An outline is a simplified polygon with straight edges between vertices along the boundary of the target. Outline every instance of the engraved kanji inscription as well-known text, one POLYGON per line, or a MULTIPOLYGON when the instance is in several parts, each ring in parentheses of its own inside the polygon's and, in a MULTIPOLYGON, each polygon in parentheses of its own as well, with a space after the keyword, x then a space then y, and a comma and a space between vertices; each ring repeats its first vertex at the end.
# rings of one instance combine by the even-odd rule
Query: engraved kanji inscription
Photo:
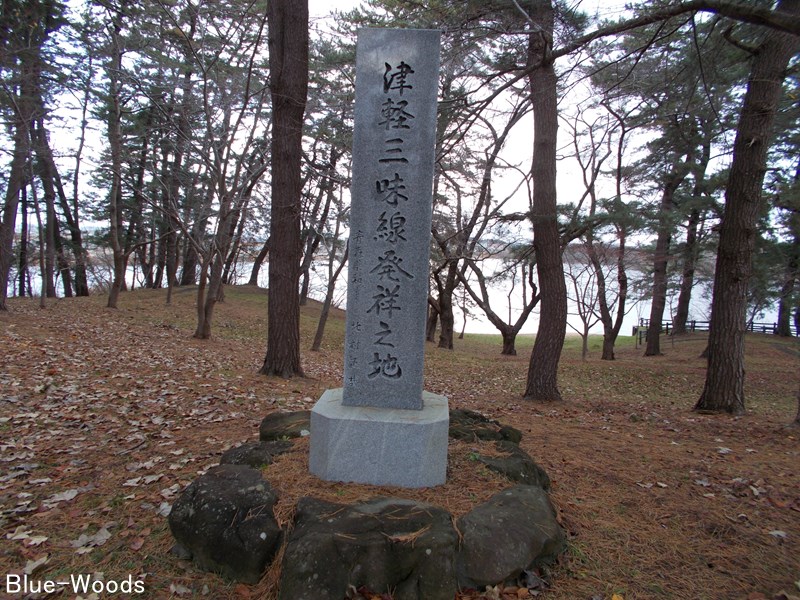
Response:
POLYGON ((398 304, 400 285, 395 285, 392 289, 387 286, 377 285, 378 291, 372 298, 374 301, 367 313, 375 312, 377 315, 386 314, 390 319, 394 311, 400 311, 401 307, 398 304))
POLYGON ((388 280, 395 282, 401 282, 400 275, 404 276, 409 279, 415 278, 411 274, 402 268, 403 258, 399 257, 394 250, 386 250, 383 255, 378 257, 378 264, 369 272, 372 274, 377 274, 381 281, 388 280))
POLYGON ((414 87, 407 83, 408 75, 415 73, 410 66, 403 61, 401 61, 397 68, 393 69, 389 63, 385 63, 385 72, 383 76, 383 90, 385 94, 392 90, 397 90, 401 96, 404 89, 411 89, 414 87))
POLYGON ((408 102, 405 100, 395 101, 389 98, 382 105, 380 114, 383 119, 377 125, 384 126, 386 130, 395 129, 410 129, 410 125, 407 121, 416 117, 407 111, 408 102))
POLYGON ((384 151, 384 156, 377 162, 384 163, 408 163, 408 159, 402 156, 403 152, 402 144, 405 143, 403 139, 398 137, 385 140, 385 145, 389 146, 384 151))
POLYGON ((379 222, 375 235, 373 239, 387 242, 395 245, 399 240, 408 241, 404 235, 406 231, 405 227, 406 219, 400 212, 395 211, 392 215, 387 217, 387 212, 383 211, 379 217, 379 222))
POLYGON ((406 189, 403 178, 400 177, 399 173, 394 173, 393 179, 384 179, 376 181, 376 188, 377 192, 384 195, 381 199, 388 204, 392 206, 397 206, 399 200, 408 201, 408 196, 403 193, 406 189))
POLYGON ((390 328, 389 324, 383 321, 379 321, 380 330, 373 334, 377 339, 373 343, 373 345, 380 346, 395 347, 395 344, 387 340, 393 333, 390 328))
POLYGON ((369 380, 381 376, 390 379, 396 379, 400 378, 402 374, 402 370, 398 362, 398 358, 388 353, 385 357, 376 351, 373 355, 373 359, 369 364, 372 370, 368 375, 369 380))

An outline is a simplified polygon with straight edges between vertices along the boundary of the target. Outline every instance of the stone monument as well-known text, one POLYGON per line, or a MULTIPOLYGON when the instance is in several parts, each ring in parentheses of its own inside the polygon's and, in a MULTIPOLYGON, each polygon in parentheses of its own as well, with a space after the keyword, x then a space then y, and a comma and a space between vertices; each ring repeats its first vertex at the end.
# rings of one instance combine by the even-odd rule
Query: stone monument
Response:
POLYGON ((436 125, 440 31, 433 30, 391 29, 361 29, 358 35, 357 53, 350 248, 345 345, 344 388, 326 390, 311 412, 310 471, 323 479, 409 487, 433 486, 445 483, 448 433, 448 399, 423 391, 423 360, 428 281, 432 186, 436 125))

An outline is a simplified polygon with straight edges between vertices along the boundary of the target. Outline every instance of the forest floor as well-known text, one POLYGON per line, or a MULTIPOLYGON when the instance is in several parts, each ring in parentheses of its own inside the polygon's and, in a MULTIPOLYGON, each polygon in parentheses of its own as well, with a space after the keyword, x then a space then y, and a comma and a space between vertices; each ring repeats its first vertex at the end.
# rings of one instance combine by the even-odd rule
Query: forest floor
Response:
MULTIPOLYGON (((258 436, 259 422, 270 411, 309 409, 325 389, 342 385, 343 312, 332 314, 321 352, 308 352, 320 308, 315 302, 303 309, 302 344, 306 378, 286 380, 257 375, 266 346, 266 291, 253 288, 227 288, 225 303, 217 305, 211 341, 194 340, 194 290, 177 290, 171 306, 165 306, 165 292, 143 290, 122 294, 118 310, 105 309, 105 296, 52 301, 41 311, 36 300, 14 299, 0 321, 0 574, 31 572, 32 580, 62 580, 72 574, 102 573, 106 581, 144 580, 146 597, 273 598, 275 569, 257 586, 229 583, 169 554, 173 543, 164 514, 184 486, 217 462, 222 451, 258 436)), ((451 351, 426 347, 426 390, 449 396, 450 406, 475 410, 523 431, 522 447, 549 473, 553 483, 551 496, 569 538, 568 551, 550 574, 550 588, 540 596, 554 600, 625 598, 760 599, 800 597, 800 429, 786 427, 795 417, 800 370, 800 349, 796 341, 751 334, 746 341, 747 415, 737 418, 691 412, 704 382, 703 336, 663 340, 664 356, 645 358, 631 337, 620 339, 616 361, 600 361, 597 338, 587 361, 581 361, 578 340, 567 340, 559 374, 563 403, 533 405, 521 399, 532 339, 520 338, 517 357, 501 357, 499 336, 468 336, 451 351)), ((453 442, 447 485, 419 491, 320 482, 307 474, 302 452, 266 467, 265 475, 279 492, 279 518, 298 496, 312 494, 346 503, 381 493, 439 503, 458 516, 509 484, 468 459, 471 445, 453 442)), ((461 599, 527 597, 528 591, 511 588, 461 594, 461 599)))

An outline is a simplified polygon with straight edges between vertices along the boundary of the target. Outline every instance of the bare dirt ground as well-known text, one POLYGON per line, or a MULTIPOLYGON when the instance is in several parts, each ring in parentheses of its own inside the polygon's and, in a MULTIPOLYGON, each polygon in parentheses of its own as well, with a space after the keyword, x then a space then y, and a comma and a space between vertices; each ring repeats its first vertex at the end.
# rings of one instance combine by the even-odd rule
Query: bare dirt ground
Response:
MULTIPOLYGON (((122 295, 119 310, 104 309, 104 296, 52 301, 41 311, 36 300, 10 300, 10 312, 0 317, 0 576, 30 571, 36 581, 99 573, 107 580, 144 580, 144 597, 273 598, 275 569, 256 587, 228 583, 170 555, 172 540, 164 515, 182 488, 217 461, 224 450, 257 437, 260 420, 270 411, 309 409, 325 389, 341 385, 343 313, 333 315, 321 353, 308 352, 319 310, 315 303, 303 309, 303 358, 307 379, 285 380, 258 376, 266 337, 266 292, 252 288, 228 288, 226 302, 216 308, 212 341, 194 341, 194 291, 176 292, 172 306, 164 306, 164 291, 138 291, 122 295)), ((532 340, 520 340, 518 357, 501 357, 499 338, 469 335, 453 352, 427 346, 426 389, 449 396, 451 407, 469 408, 523 430, 522 446, 553 479, 552 498, 569 538, 569 550, 550 574, 550 589, 540 595, 552 599, 637 598, 748 599, 800 597, 800 429, 785 427, 795 418, 800 369, 798 342, 754 334, 747 339, 747 415, 740 418, 692 413, 704 379, 703 336, 663 341, 663 357, 644 358, 631 339, 621 341, 615 362, 600 361, 597 349, 582 363, 576 343, 567 344, 561 365, 560 384, 565 402, 548 405, 525 403, 521 398, 532 340)), ((448 484, 433 490, 412 491, 320 482, 305 472, 305 453, 296 452, 266 468, 265 475, 281 495, 279 517, 288 519, 294 499, 309 493, 344 503, 379 494, 422 499, 461 514, 509 484, 470 461, 471 444, 451 443, 448 484)), ((461 599, 531 597, 531 592, 514 588, 463 592, 461 599)), ((51 597, 73 597, 63 589, 51 597)))

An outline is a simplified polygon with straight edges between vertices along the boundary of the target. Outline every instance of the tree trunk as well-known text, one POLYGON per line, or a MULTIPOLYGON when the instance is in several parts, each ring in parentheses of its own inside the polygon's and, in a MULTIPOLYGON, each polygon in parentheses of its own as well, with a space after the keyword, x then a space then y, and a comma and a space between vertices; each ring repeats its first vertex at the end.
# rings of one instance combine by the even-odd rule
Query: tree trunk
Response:
POLYGON ((449 298, 445 295, 440 295, 439 300, 440 311, 438 315, 440 324, 438 344, 438 348, 448 349, 452 350, 454 341, 454 317, 451 298, 449 298))
MULTIPOLYGON (((601 360, 615 360, 615 345, 625 317, 629 283, 626 268, 626 248, 628 231, 626 223, 618 222, 615 226, 618 243, 616 255, 616 275, 618 292, 616 310, 616 316, 612 318, 611 312, 606 291, 606 281, 602 266, 598 257, 592 231, 588 233, 589 256, 593 263, 598 281, 598 299, 604 331, 601 360), (604 289, 600 291, 600 283, 604 289)), ((613 212, 622 214, 623 178, 623 159, 625 143, 628 131, 624 117, 609 108, 609 112, 614 116, 620 129, 620 133, 617 143, 617 159, 615 169, 615 195, 612 201, 613 212)))
POLYGON ((145 259, 145 247, 141 247, 142 251, 142 266, 147 265, 146 274, 146 284, 149 289, 156 289, 155 276, 156 254, 157 246, 155 237, 156 235, 156 221, 155 216, 151 219, 150 228, 149 243, 146 248, 147 253, 145 259))
MULTIPOLYGON (((84 247, 79 222, 81 198, 80 191, 80 174, 88 124, 88 118, 89 104, 92 93, 92 85, 87 82, 85 88, 81 108, 81 122, 78 146, 75 153, 75 164, 72 175, 72 190, 71 207, 68 201, 63 208, 65 213, 72 213, 72 219, 68 220, 72 242, 72 248, 75 259, 75 290, 77 296, 89 296, 89 289, 86 268, 88 254, 84 247)), ((93 57, 89 56, 87 70, 89 74, 93 73, 93 57)))
POLYGON ((20 210, 21 216, 20 247, 18 265, 18 295, 23 298, 26 294, 26 281, 29 277, 28 262, 29 229, 28 222, 28 205, 26 189, 24 186, 21 190, 21 203, 20 210))
POLYGON ((700 210, 693 209, 688 220, 686 245, 683 255, 683 264, 680 290, 675 315, 673 321, 673 335, 682 335, 686 333, 686 325, 688 317, 697 259, 698 257, 697 241, 700 218, 700 210))
POLYGON ((797 395, 798 407, 797 414, 793 423, 794 426, 799 427, 800 427, 800 390, 799 388, 797 395))
POLYGON ((212 206, 215 194, 215 186, 209 185, 202 203, 198 210, 194 203, 187 202, 187 222, 189 218, 188 211, 193 210, 195 215, 192 226, 188 236, 184 237, 185 247, 183 252, 182 271, 179 286, 194 285, 197 281, 198 264, 204 263, 207 256, 197 250, 203 243, 209 219, 207 215, 212 212, 212 206))
POLYGON ((455 325, 453 307, 453 294, 458 281, 457 276, 458 261, 451 260, 448 265, 447 277, 442 285, 438 285, 438 277, 437 281, 439 296, 438 306, 439 310, 440 333, 439 338, 438 347, 453 350, 455 325))
POLYGON ((56 262, 61 278, 64 297, 73 297, 72 281, 72 277, 70 269, 69 261, 64 252, 64 241, 61 236, 58 220, 56 218, 55 223, 54 237, 56 256, 56 262))
POLYGON ((20 113, 26 113, 18 117, 14 129, 14 147, 11 164, 6 184, 6 194, 2 217, 0 224, 0 311, 8 310, 6 304, 9 276, 13 255, 12 251, 20 193, 25 181, 25 167, 29 156, 30 144, 29 126, 31 109, 27 100, 20 98, 20 113))
POLYGON ((121 216, 122 202, 122 146, 120 93, 119 78, 122 68, 122 50, 120 37, 122 13, 115 13, 112 24, 112 51, 106 71, 109 80, 108 87, 108 112, 107 133, 111 158, 111 188, 109 194, 110 239, 113 255, 113 279, 107 303, 108 308, 117 308, 118 298, 125 278, 125 258, 120 237, 122 220, 121 216))
POLYGON ((260 373, 268 375, 277 375, 287 378, 297 375, 303 376, 299 346, 299 271, 302 248, 300 235, 302 131, 308 85, 308 0, 272 0, 267 6, 269 41, 270 88, 273 108, 272 146, 271 254, 269 265, 268 337, 266 355, 260 373))
POLYGON ((556 158, 558 115, 557 110, 557 79, 551 56, 554 13, 550 0, 533 0, 531 18, 540 30, 529 34, 528 63, 537 67, 529 74, 529 87, 534 118, 534 134, 532 174, 534 187, 531 213, 541 300, 541 309, 539 327, 530 359, 524 396, 529 401, 557 401, 562 399, 557 384, 557 372, 566 331, 567 309, 567 296, 557 219, 556 186, 556 158))
POLYGON ((609 336, 604 333, 602 349, 602 360, 615 360, 615 345, 616 337, 609 336))
POLYGON ((426 341, 431 343, 435 341, 435 336, 438 324, 439 315, 438 302, 429 295, 428 302, 428 311, 426 325, 426 341))
POLYGON ((210 270, 208 274, 208 287, 204 303, 199 289, 198 292, 198 305, 204 304, 204 312, 198 320, 198 325, 194 337, 201 339, 207 339, 211 337, 211 327, 214 309, 217 302, 224 302, 224 278, 225 258, 232 244, 232 239, 235 233, 237 224, 242 216, 242 204, 246 205, 246 200, 238 199, 234 202, 230 194, 223 198, 220 204, 219 218, 212 248, 206 254, 202 271, 205 273, 207 269, 206 261, 210 261, 210 270))
POLYGON ((167 288, 166 305, 171 304, 173 289, 177 282, 177 253, 178 249, 177 240, 177 232, 173 224, 174 220, 171 216, 169 219, 168 228, 166 239, 165 267, 167 282, 167 288))
POLYGON ((198 255, 193 245, 188 239, 185 239, 185 246, 183 252, 183 257, 181 275, 179 282, 179 286, 190 286, 196 284, 197 282, 198 255))
POLYGON ((329 278, 324 301, 317 328, 311 350, 316 352, 320 349, 335 289, 336 282, 347 261, 349 252, 349 243, 346 247, 338 267, 333 271, 332 266, 335 259, 335 243, 338 238, 339 229, 337 221, 336 233, 334 236, 334 241, 332 246, 328 272, 329 272, 329 278))
POLYGON ((166 241, 162 236, 159 240, 156 246, 155 267, 156 265, 152 288, 154 289, 158 289, 162 288, 162 284, 165 267, 166 255, 166 241))
MULTIPOLYGON (((37 170, 44 192, 45 220, 45 272, 42 276, 45 288, 44 292, 49 299, 57 297, 55 283, 56 255, 56 237, 55 188, 49 173, 42 169, 43 164, 39 161, 37 170)), ((41 136, 41 131, 32 129, 33 145, 37 146, 40 142, 35 139, 41 136)), ((31 185, 36 185, 32 180, 31 185)))
POLYGON ((258 286, 258 278, 261 267, 269 252, 270 244, 270 238, 268 237, 255 259, 248 284, 249 285, 258 286))
POLYGON ((210 325, 206 326, 205 320, 206 316, 206 289, 208 278, 208 270, 210 261, 212 257, 210 252, 204 254, 200 270, 196 301, 197 326, 194 337, 201 339, 207 339, 210 335, 210 325))
POLYGON ((654 356, 661 355, 660 346, 660 336, 663 325, 663 316, 666 305, 667 285, 667 270, 669 258, 669 252, 673 227, 672 218, 674 207, 674 196, 677 189, 688 174, 689 166, 689 158, 682 163, 674 164, 670 173, 665 181, 660 202, 658 232, 653 261, 653 278, 651 308, 647 337, 645 356, 654 356))
MULTIPOLYGON (((198 297, 197 302, 198 306, 202 306, 202 317, 198 319, 198 324, 194 337, 200 339, 209 339, 211 336, 211 327, 215 306, 218 301, 222 285, 223 258, 221 252, 218 250, 213 253, 210 264, 210 271, 208 274, 208 286, 205 290, 205 297, 203 300, 198 287, 198 297)), ((207 268, 202 268, 204 280, 207 268)), ((200 316, 200 309, 198 308, 198 313, 200 316)))
MULTIPOLYGON (((300 269, 302 280, 300 295, 300 305, 305 306, 307 302, 310 288, 310 270, 317 250, 322 239, 322 234, 334 195, 334 188, 332 180, 328 179, 320 184, 314 205, 307 216, 307 224, 304 228, 307 232, 303 240, 304 250, 300 269), (323 198, 326 200, 323 208, 323 198)), ((338 158, 337 154, 332 150, 331 159, 334 163, 338 158)))
MULTIPOLYGON (((69 266, 69 261, 64 251, 59 222, 55 215, 55 200, 60 205, 66 226, 70 233, 70 242, 75 262, 75 295, 88 296, 88 286, 86 278, 85 261, 86 252, 83 246, 82 235, 79 225, 79 212, 71 210, 57 166, 54 160, 43 118, 39 117, 32 132, 32 141, 37 160, 38 172, 44 187, 48 218, 48 225, 52 215, 53 221, 53 231, 48 233, 55 248, 55 259, 62 277, 62 283, 65 298, 72 296, 73 281, 69 266)), ((45 112, 44 100, 39 96, 37 102, 41 114, 45 112)))
POLYGON ((793 315, 795 331, 800 335, 800 304, 799 304, 795 307, 793 315))
MULTIPOLYGON (((755 54, 739 121, 726 193, 726 202, 719 233, 719 242, 712 301, 707 375, 703 391, 696 405, 697 410, 742 414, 745 410, 744 381, 744 331, 748 283, 759 215, 763 207, 761 192, 766 169, 766 159, 772 137, 774 120, 780 98, 787 65, 798 48, 798 37, 769 29, 755 54)), ((800 0, 782 0, 777 7, 796 17, 800 16, 800 0)))
POLYGON ((515 347, 515 343, 517 332, 512 329, 508 329, 510 330, 502 331, 501 333, 503 344, 501 354, 509 356, 516 356, 517 352, 515 347))
POLYGON ((778 310, 776 335, 783 337, 792 337, 791 318, 792 307, 791 302, 800 270, 800 239, 795 236, 790 251, 790 256, 786 267, 785 278, 781 290, 778 305, 778 310))
MULTIPOLYGON (((800 210, 794 208, 788 216, 788 227, 792 235, 789 243, 784 282, 779 299, 777 326, 776 334, 783 337, 792 337, 791 318, 792 302, 795 297, 795 290, 800 280, 800 210)), ((794 183, 795 189, 800 190, 800 163, 795 174, 794 183)))
POLYGON ((222 278, 224 284, 235 284, 237 270, 236 266, 239 258, 244 227, 247 219, 247 201, 244 201, 242 209, 237 211, 238 225, 236 225, 231 247, 226 256, 222 278))
MULTIPOLYGON (((193 85, 193 71, 194 57, 188 40, 192 40, 195 34, 198 14, 197 10, 190 10, 188 33, 186 33, 187 43, 182 45, 184 67, 182 71, 181 100, 177 110, 175 138, 172 144, 173 156, 168 182, 165 208, 168 221, 168 229, 165 267, 166 269, 168 290, 166 300, 167 305, 171 303, 173 287, 179 283, 177 278, 178 260, 179 201, 181 187, 189 187, 185 171, 184 159, 187 149, 192 141, 192 129, 189 117, 193 85)), ((189 265, 190 269, 184 269, 184 274, 193 278, 195 265, 189 265)), ((190 242, 189 247, 191 252, 193 248, 190 242)))
MULTIPOLYGON (((695 206, 690 213, 687 225, 687 236, 683 256, 683 264, 680 290, 675 315, 673 319, 673 335, 682 335, 686 333, 686 324, 688 319, 696 266, 699 255, 700 238, 699 237, 702 214, 701 209, 695 206)), ((693 171, 694 178, 693 201, 697 203, 706 191, 705 175, 711 156, 711 142, 704 138, 701 156, 693 171)))
POLYGON ((39 296, 39 307, 45 309, 45 281, 43 277, 45 270, 45 235, 41 215, 40 205, 38 199, 37 190, 34 181, 33 172, 30 168, 28 179, 31 185, 31 194, 34 206, 34 212, 36 217, 37 225, 39 248, 39 266, 40 278, 42 285, 39 296))

